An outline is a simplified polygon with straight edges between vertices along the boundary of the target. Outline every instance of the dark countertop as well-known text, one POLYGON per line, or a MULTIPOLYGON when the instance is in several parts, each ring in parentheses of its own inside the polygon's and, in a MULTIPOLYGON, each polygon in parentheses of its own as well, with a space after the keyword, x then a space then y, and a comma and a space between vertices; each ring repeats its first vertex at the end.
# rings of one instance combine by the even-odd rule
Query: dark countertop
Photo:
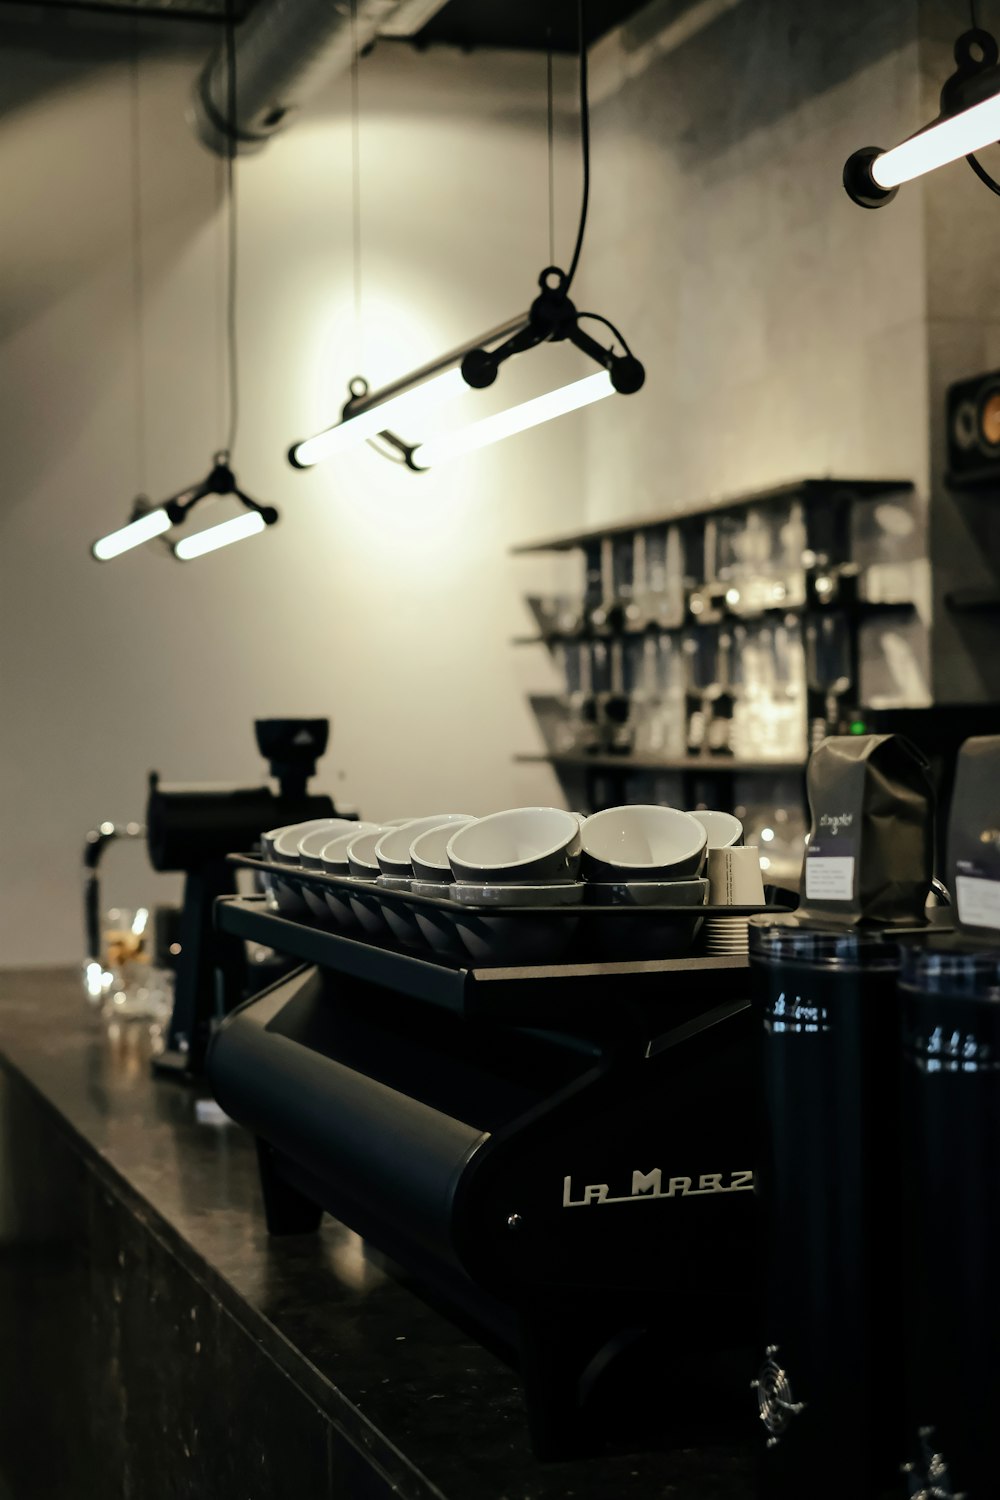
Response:
POLYGON ((505 1364, 419 1296, 404 1275, 367 1248, 353 1232, 326 1217, 320 1235, 272 1241, 264 1231, 253 1142, 233 1123, 199 1123, 195 1107, 206 1091, 148 1075, 148 1029, 134 1022, 108 1028, 86 1003, 76 970, 0 970, 0 1064, 26 1084, 102 1182, 167 1248, 331 1420, 343 1429, 407 1500, 595 1500, 747 1500, 753 1493, 748 1455, 740 1450, 689 1450, 541 1464, 532 1456, 517 1377, 505 1364))

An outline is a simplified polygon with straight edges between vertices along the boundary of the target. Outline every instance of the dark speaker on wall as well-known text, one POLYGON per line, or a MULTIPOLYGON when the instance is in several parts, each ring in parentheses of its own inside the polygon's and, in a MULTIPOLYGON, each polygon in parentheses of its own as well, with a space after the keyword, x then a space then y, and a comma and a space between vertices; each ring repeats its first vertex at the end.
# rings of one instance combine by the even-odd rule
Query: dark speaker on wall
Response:
POLYGON ((956 488, 1000 488, 1000 369, 955 383, 949 387, 947 394, 948 464, 947 483, 956 488))

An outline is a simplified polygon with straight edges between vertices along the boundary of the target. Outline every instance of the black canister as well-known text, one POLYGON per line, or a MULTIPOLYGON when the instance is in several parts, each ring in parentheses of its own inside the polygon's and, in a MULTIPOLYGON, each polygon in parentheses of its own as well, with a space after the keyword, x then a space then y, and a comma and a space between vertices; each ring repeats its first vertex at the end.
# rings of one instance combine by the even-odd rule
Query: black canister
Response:
POLYGON ((945 942, 904 951, 900 987, 903 1012, 903 1161, 907 1379, 907 1457, 910 1467, 910 1495, 992 1500, 1000 1493, 1000 1299, 997 1288, 1000 1275, 1000 952, 945 942))
POLYGON ((900 1217, 898 1157, 898 944, 882 931, 797 925, 792 922, 751 926, 750 946, 762 1058, 762 1108, 756 1162, 764 1298, 761 1365, 755 1384, 761 1428, 761 1494, 775 1500, 855 1500, 898 1492, 902 1452, 901 1371, 901 1309, 898 1287, 900 1217))

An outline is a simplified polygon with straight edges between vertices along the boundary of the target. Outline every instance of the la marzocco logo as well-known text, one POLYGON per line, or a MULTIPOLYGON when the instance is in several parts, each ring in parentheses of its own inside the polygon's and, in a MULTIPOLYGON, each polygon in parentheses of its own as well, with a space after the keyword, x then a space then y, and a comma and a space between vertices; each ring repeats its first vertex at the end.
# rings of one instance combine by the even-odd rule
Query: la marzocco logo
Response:
POLYGON ((588 1184, 577 1190, 583 1195, 575 1198, 571 1175, 564 1176, 562 1204, 563 1208, 652 1200, 664 1198, 685 1198, 753 1190, 753 1171, 702 1174, 696 1178, 687 1176, 665 1178, 659 1168, 647 1173, 636 1171, 632 1172, 630 1192, 612 1196, 610 1185, 605 1183, 588 1184))
POLYGON ((853 813, 846 813, 839 815, 834 815, 823 813, 820 817, 819 824, 820 828, 824 828, 835 834, 850 827, 853 823, 853 813))

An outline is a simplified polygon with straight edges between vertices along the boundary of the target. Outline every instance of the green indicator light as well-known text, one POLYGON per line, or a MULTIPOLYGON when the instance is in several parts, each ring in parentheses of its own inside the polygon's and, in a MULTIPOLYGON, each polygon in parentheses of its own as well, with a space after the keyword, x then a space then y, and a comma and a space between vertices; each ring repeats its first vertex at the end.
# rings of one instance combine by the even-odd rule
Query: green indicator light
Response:
POLYGON ((867 726, 864 721, 856 720, 850 724, 850 734, 859 735, 867 733, 867 726))

